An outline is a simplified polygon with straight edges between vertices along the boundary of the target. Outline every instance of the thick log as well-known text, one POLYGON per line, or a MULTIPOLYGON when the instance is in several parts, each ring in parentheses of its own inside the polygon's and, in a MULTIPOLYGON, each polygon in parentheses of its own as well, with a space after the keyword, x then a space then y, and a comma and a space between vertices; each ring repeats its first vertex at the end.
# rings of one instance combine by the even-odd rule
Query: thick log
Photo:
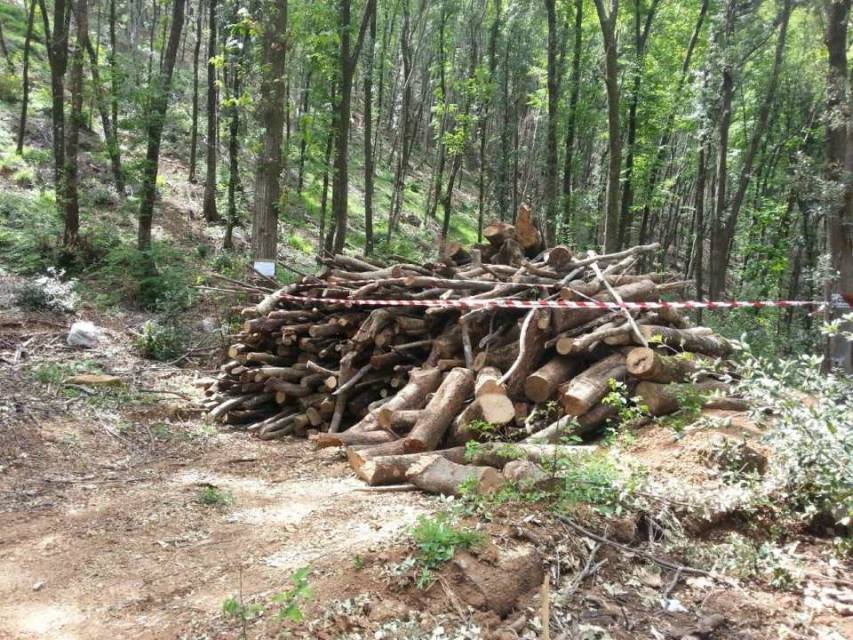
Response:
POLYGON ((732 344, 723 338, 712 335, 703 335, 702 327, 691 329, 678 329, 661 326, 647 326, 640 326, 640 331, 650 344, 659 344, 689 352, 699 353, 715 357, 725 357, 731 354, 733 350, 732 344))
POLYGON ((496 492, 504 485, 505 481, 501 473, 492 467, 484 467, 470 466, 454 463, 439 455, 428 455, 417 461, 409 467, 406 473, 407 480, 422 490, 429 493, 455 496, 459 496, 463 487, 468 491, 481 495, 485 495, 496 492))
MULTIPOLYGON (((553 317, 554 328, 556 333, 561 333, 589 322, 607 313, 607 309, 567 309, 565 310, 555 310, 553 317)), ((619 286, 614 289, 623 301, 641 301, 658 300, 659 296, 656 284, 648 280, 644 280, 619 286)), ((611 294, 605 290, 593 296, 593 300, 613 302, 611 294)))
POLYGON ((552 398, 560 385, 566 382, 577 374, 583 367, 583 362, 576 358, 557 356, 552 358, 544 365, 534 372, 527 376, 524 385, 524 392, 527 398, 536 403, 546 402, 552 398))
POLYGON ((579 374, 569 382, 560 388, 560 401, 566 414, 576 416, 586 413, 610 391, 610 380, 622 380, 626 375, 625 357, 619 353, 615 353, 602 360, 579 374))
POLYGON ((506 387, 500 381, 502 375, 501 371, 494 367, 487 366, 480 369, 477 373, 475 385, 475 395, 478 399, 481 395, 499 393, 506 394, 506 387))
POLYGON ((572 251, 567 247, 563 245, 557 245, 549 250, 545 258, 546 264, 558 271, 561 271, 569 267, 573 256, 572 251))
POLYGON ((339 446, 360 445, 374 445, 386 443, 396 440, 395 436, 388 432, 383 430, 366 432, 359 432, 353 433, 349 431, 341 433, 320 433, 313 436, 310 439, 318 449, 323 448, 339 446))
MULTIPOLYGON (((410 375, 408 384, 398 391, 396 395, 384 405, 384 407, 393 410, 422 408, 427 394, 435 391, 439 386, 441 379, 441 372, 436 369, 413 369, 410 375)), ((352 427, 349 431, 369 431, 381 428, 374 411, 363 419, 352 427)))
POLYGON ((635 392, 641 399, 651 416, 661 416, 670 414, 679 410, 684 402, 697 403, 702 406, 709 400, 714 400, 706 397, 718 391, 717 395, 725 394, 729 387, 723 383, 709 380, 697 383, 661 384, 656 382, 644 381, 638 384, 635 392))
POLYGON ((378 422, 383 429, 397 433, 403 433, 412 429, 421 415, 423 410, 414 409, 402 410, 396 410, 390 409, 385 405, 378 410, 376 415, 378 422))
POLYGON ((449 372, 426 407, 420 418, 404 442, 404 450, 410 453, 431 450, 435 448, 454 418, 459 412, 467 399, 474 393, 474 374, 470 369, 457 368, 449 372))
POLYGON ((374 445, 361 445, 351 446, 347 448, 347 458, 350 465, 357 474, 361 468, 368 460, 382 456, 399 455, 405 454, 403 438, 382 444, 374 445))
POLYGON ((511 238, 515 236, 515 229, 513 225, 503 222, 495 222, 486 226, 483 231, 483 237, 494 247, 498 249, 503 245, 506 239, 511 238))
POLYGON ((412 465, 421 460, 426 456, 438 455, 458 464, 465 464, 465 447, 456 447, 454 448, 422 453, 381 456, 372 458, 364 462, 357 471, 357 475, 370 486, 377 486, 399 484, 406 481, 406 474, 412 465))
POLYGON ((626 365, 628 373, 637 379, 661 383, 682 382, 689 380, 695 373, 701 369, 701 361, 697 361, 693 354, 686 353, 675 356, 665 355, 650 348, 637 348, 630 351, 626 357, 626 365))
POLYGON ((531 309, 522 323, 518 354, 514 362, 501 379, 507 386, 507 390, 510 397, 520 399, 524 397, 524 384, 528 375, 539 366, 544 353, 544 344, 550 324, 550 311, 542 309, 531 309))
POLYGON ((473 368, 475 371, 479 371, 486 367, 494 367, 500 370, 506 370, 513 364, 518 354, 518 343, 511 343, 502 346, 494 347, 486 351, 481 351, 474 357, 473 368))
POLYGON ((515 228, 516 236, 523 252, 529 256, 533 256, 539 251, 542 246, 542 236, 538 228, 536 227, 530 207, 525 204, 521 204, 517 213, 515 224, 515 228))
POLYGON ((515 420, 515 406, 507 396, 500 394, 490 394, 475 399, 466 408, 454 418, 447 437, 448 443, 454 446, 464 444, 469 441, 476 440, 484 434, 479 430, 472 427, 472 423, 482 422, 497 426, 508 424, 515 420))

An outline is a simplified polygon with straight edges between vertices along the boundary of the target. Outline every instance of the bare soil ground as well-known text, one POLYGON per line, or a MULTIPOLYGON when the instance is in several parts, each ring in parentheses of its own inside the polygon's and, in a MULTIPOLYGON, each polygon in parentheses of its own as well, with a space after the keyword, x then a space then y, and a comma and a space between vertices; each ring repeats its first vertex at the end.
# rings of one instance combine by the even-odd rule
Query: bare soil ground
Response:
MULTIPOLYGON (((261 442, 241 433, 215 427, 191 408, 201 392, 196 380, 209 372, 158 365, 135 357, 125 318, 90 317, 106 329, 100 347, 86 352, 64 345, 69 317, 21 312, 10 306, 11 277, 0 282, 0 329, 0 639, 241 638, 245 629, 221 611, 225 599, 241 592, 246 602, 263 603, 268 611, 245 626, 246 638, 272 638, 286 632, 301 638, 540 638, 541 598, 533 591, 505 621, 461 604, 450 572, 426 591, 417 590, 394 570, 411 552, 408 531, 418 516, 444 508, 441 501, 415 492, 371 492, 355 479, 337 451, 315 451, 305 441, 261 442), (302 606, 307 622, 298 625, 276 621, 273 597, 289 588, 293 572, 308 565, 313 596, 302 606), (129 385, 113 390, 64 389, 60 379, 80 368, 120 375, 129 385), (212 489, 230 504, 202 505, 201 494, 212 489)), ((853 637, 850 567, 833 559, 826 541, 801 532, 783 537, 781 543, 798 564, 794 583, 781 591, 754 580, 725 583, 695 576, 678 576, 607 546, 599 547, 554 521, 543 505, 503 505, 478 522, 492 541, 476 555, 487 560, 494 550, 534 544, 559 590, 553 599, 554 638, 652 638, 818 638, 832 640, 853 637), (725 621, 709 631, 705 627, 715 614, 725 621)), ((755 439, 754 427, 738 415, 716 414, 730 419, 727 428, 689 429, 677 438, 670 427, 650 426, 619 445, 657 477, 676 507, 686 488, 725 508, 727 486, 707 455, 718 438, 755 439)), ((774 522, 742 522, 728 510, 723 517, 700 522, 689 544, 698 557, 733 531, 755 536, 774 522)), ((632 517, 606 525, 608 535, 634 543, 650 534, 632 517)), ((595 516, 578 521, 604 526, 595 516)))

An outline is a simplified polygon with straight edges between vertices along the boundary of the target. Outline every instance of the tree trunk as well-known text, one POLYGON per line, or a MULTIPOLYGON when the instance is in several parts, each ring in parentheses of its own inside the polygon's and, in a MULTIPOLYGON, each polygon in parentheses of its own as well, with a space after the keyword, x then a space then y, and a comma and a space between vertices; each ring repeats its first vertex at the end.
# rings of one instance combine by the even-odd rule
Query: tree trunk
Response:
POLYGON ((206 171, 203 201, 203 217, 208 222, 215 222, 219 220, 216 200, 217 178, 217 105, 216 66, 214 60, 216 53, 217 37, 216 33, 217 29, 217 0, 209 0, 209 34, 207 56, 208 60, 207 69, 207 122, 206 145, 206 171))
POLYGON ((562 227, 565 233, 570 228, 572 207, 572 190, 573 182, 572 178, 578 105, 580 93, 580 70, 583 20, 583 0, 575 0, 574 44, 573 48, 571 85, 566 129, 562 192, 563 202, 562 227))
POLYGON ((147 142, 146 161, 144 167, 139 216, 138 243, 139 250, 146 251, 151 247, 151 229, 156 189, 162 133, 166 115, 173 74, 184 18, 185 0, 174 0, 168 41, 162 70, 157 78, 153 79, 145 121, 146 125, 147 142))
POLYGON ((558 161, 557 140, 557 134, 559 111, 560 74, 558 67, 558 54, 559 42, 556 12, 556 0, 545 0, 547 20, 547 115, 545 169, 543 199, 545 207, 545 226, 546 246, 553 246, 556 238, 557 214, 558 210, 557 193, 557 165, 558 161))
POLYGON ((64 177, 65 181, 64 193, 65 215, 65 225, 63 237, 64 247, 72 247, 76 244, 79 233, 79 168, 78 164, 79 132, 83 122, 83 77, 84 45, 88 37, 88 0, 76 0, 75 17, 77 29, 76 43, 72 54, 70 86, 71 98, 71 108, 64 159, 65 163, 64 177))
POLYGON ((30 6, 27 22, 27 29, 25 37, 23 52, 22 85, 22 93, 21 112, 17 136, 16 153, 21 156, 23 149, 29 101, 29 90, 30 86, 29 77, 29 62, 35 15, 37 0, 32 0, 30 6))
POLYGON ((120 150, 119 141, 113 128, 104 87, 101 81, 99 70, 98 55, 88 36, 84 42, 90 59, 90 68, 97 107, 100 115, 105 142, 110 159, 113 176, 118 194, 120 198, 125 199, 125 187, 120 150))
POLYGON ((119 130, 118 115, 118 92, 120 84, 117 59, 117 42, 116 25, 117 21, 116 8, 116 0, 110 0, 109 5, 109 31, 110 51, 108 60, 110 71, 110 88, 112 129, 117 139, 119 130))
POLYGON ((604 248, 607 253, 618 250, 620 178, 621 162, 621 139, 619 107, 619 88, 618 55, 616 35, 616 26, 618 14, 618 0, 611 0, 609 13, 604 4, 604 0, 595 0, 605 48, 605 80, 608 109, 608 162, 606 208, 604 224, 604 248))
MULTIPOLYGON (((190 137, 189 178, 188 179, 190 183, 195 184, 197 180, 196 172, 197 164, 198 130, 199 98, 199 61, 201 45, 203 9, 203 0, 199 0, 197 9, 196 22, 196 31, 193 55, 192 119, 190 137)), ((111 0, 114 4, 115 0, 111 0)))
POLYGON ((0 21, 0 48, 8 66, 9 72, 14 73, 14 65, 12 61, 6 45, 5 38, 3 32, 2 25, 2 21, 0 21))
POLYGON ((402 102, 400 110, 401 120, 399 131, 401 151, 398 157, 386 239, 386 243, 390 242, 393 233, 396 229, 404 200, 405 182, 411 146, 410 117, 413 75, 411 41, 411 25, 409 5, 409 0, 402 0, 403 19, 400 40, 403 79, 402 102))
POLYGON ((365 46, 365 62, 363 88, 364 92, 364 186, 365 244, 364 251, 366 255, 372 254, 374 246, 373 211, 374 180, 373 121, 373 79, 374 55, 376 35, 376 12, 374 11, 371 17, 368 35, 365 46))
POLYGON ((284 115, 284 79, 287 43, 285 39, 288 23, 288 0, 268 0, 265 13, 267 19, 262 36, 262 48, 263 70, 260 89, 259 122, 262 132, 260 137, 262 146, 258 158, 256 169, 254 212, 252 238, 254 260, 257 268, 263 268, 257 263, 271 263, 264 273, 274 273, 277 255, 278 211, 280 196, 281 150, 283 139, 284 115))
MULTIPOLYGON (((827 278, 825 293, 828 302, 841 302, 836 295, 853 306, 853 176, 853 146, 851 142, 849 73, 847 55, 847 35, 851 1, 847 0, 825 0, 826 28, 825 40, 829 58, 829 66, 827 76, 827 109, 828 113, 826 134, 827 176, 830 183, 836 186, 828 211, 826 230, 832 270, 839 276, 827 278)), ((836 367, 848 373, 853 372, 853 343, 842 336, 836 336, 827 341, 824 368, 836 367)), ((840 310, 827 307, 827 319, 840 315, 840 310)))
POLYGON ((236 194, 240 187, 239 164, 239 123, 240 107, 238 101, 241 93, 243 57, 250 41, 248 36, 244 36, 242 46, 236 56, 232 69, 231 99, 229 109, 229 175, 227 204, 226 227, 223 243, 223 249, 233 249, 233 229, 239 223, 236 200, 236 194))
POLYGON ((301 194, 304 183, 304 170, 308 136, 307 131, 308 124, 307 119, 310 103, 310 93, 312 73, 310 66, 306 75, 302 106, 300 114, 300 146, 298 166, 297 194, 301 194))
POLYGON ((339 0, 339 26, 340 32, 339 79, 338 87, 339 99, 335 122, 335 156, 332 193, 332 210, 335 220, 335 228, 329 233, 326 243, 326 250, 332 253, 341 253, 345 245, 348 220, 348 148, 351 111, 352 86, 357 60, 371 16, 375 9, 375 0, 367 0, 355 46, 351 46, 351 0, 339 0))

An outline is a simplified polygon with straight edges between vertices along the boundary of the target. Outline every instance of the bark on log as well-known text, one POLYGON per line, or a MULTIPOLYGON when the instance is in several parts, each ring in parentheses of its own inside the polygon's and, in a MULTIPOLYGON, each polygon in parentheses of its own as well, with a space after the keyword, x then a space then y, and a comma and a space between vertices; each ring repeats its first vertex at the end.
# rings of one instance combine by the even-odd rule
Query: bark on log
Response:
POLYGON ((393 434, 383 430, 378 430, 374 431, 353 433, 349 431, 338 433, 320 433, 310 438, 311 442, 319 449, 323 448, 356 445, 373 445, 382 444, 393 441, 397 439, 393 434))
POLYGON ((396 410, 390 409, 385 405, 378 410, 376 415, 379 424, 383 429, 397 433, 403 433, 412 429, 421 415, 423 410, 414 409, 404 410, 396 410))
MULTIPOLYGON (((415 369, 411 372, 408 384, 398 391, 396 395, 383 406, 389 410, 411 409, 417 409, 422 407, 427 394, 435 391, 439 386, 441 379, 441 372, 437 369, 415 369)), ((381 428, 374 411, 348 430, 353 432, 370 431, 381 428)))
POLYGON ((660 344, 685 351, 704 354, 715 357, 725 357, 731 354, 733 350, 732 344, 723 338, 712 335, 704 335, 700 328, 684 330, 661 326, 641 326, 640 331, 649 343, 660 344))
POLYGON ((577 374, 582 369, 583 365, 579 359, 561 356, 552 357, 547 363, 527 377, 524 384, 524 394, 532 401, 538 403, 545 402, 551 399, 559 387, 577 374))
POLYGON ((422 490, 429 493, 456 496, 460 496, 462 487, 481 496, 496 492, 504 485, 505 481, 501 473, 492 467, 482 467, 463 465, 452 462, 439 455, 427 455, 410 466, 406 474, 407 480, 422 490))
POLYGON ((566 414, 576 416, 586 413, 610 391, 610 380, 623 380, 626 374, 625 358, 621 353, 616 353, 600 361, 588 369, 579 374, 560 389, 560 401, 566 414))
POLYGON ((697 362, 694 355, 687 353, 677 356, 664 355, 650 348, 637 348, 630 351, 626 358, 626 365, 628 373, 637 379, 661 383, 682 382, 689 380, 701 367, 701 362, 697 362))
POLYGON ((410 453, 431 450, 435 448, 454 418, 459 412, 468 398, 474 393, 474 374, 470 369, 457 368, 449 372, 426 407, 422 415, 404 442, 405 451, 410 453))
POLYGON ((391 485, 406 482, 406 473, 412 465, 421 460, 426 456, 438 455, 458 464, 465 464, 465 447, 457 447, 453 448, 422 453, 383 456, 375 457, 365 461, 355 473, 370 486, 391 485))
POLYGON ((683 402, 696 403, 703 405, 710 399, 705 397, 718 391, 717 395, 726 393, 728 386, 723 383, 715 381, 706 381, 697 383, 663 384, 647 381, 638 383, 635 393, 640 397, 652 416, 661 416, 670 414, 679 410, 683 402))

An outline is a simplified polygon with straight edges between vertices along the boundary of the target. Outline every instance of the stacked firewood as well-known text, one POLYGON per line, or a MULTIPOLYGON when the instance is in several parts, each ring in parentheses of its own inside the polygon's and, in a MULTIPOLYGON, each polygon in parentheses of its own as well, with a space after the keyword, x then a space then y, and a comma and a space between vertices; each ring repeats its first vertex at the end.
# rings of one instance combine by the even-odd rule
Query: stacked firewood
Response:
POLYGON ((502 480, 492 472, 499 461, 493 441, 523 442, 528 459, 553 454, 554 445, 568 435, 587 437, 618 418, 617 403, 602 401, 617 388, 629 398, 639 398, 652 417, 676 412, 686 397, 711 397, 719 404, 726 386, 707 372, 732 352, 732 344, 671 309, 657 310, 480 307, 451 301, 556 299, 622 302, 659 301, 664 295, 678 293, 687 283, 665 273, 636 273, 658 246, 638 246, 613 254, 576 256, 566 245, 543 250, 541 236, 523 207, 514 225, 498 222, 484 228, 486 243, 469 248, 449 243, 440 261, 432 264, 383 264, 373 259, 338 255, 322 260, 325 270, 271 294, 244 312, 245 323, 216 382, 208 389, 210 414, 227 424, 240 425, 265 440, 291 435, 311 437, 318 446, 346 446, 352 467, 372 485, 409 480, 451 494, 465 479, 485 490, 502 480), (358 300, 447 301, 447 306, 380 306, 359 304, 358 300), (479 460, 464 459, 464 445, 471 440, 491 441, 490 445, 477 449, 479 460), (475 466, 456 469, 467 461, 475 466))

